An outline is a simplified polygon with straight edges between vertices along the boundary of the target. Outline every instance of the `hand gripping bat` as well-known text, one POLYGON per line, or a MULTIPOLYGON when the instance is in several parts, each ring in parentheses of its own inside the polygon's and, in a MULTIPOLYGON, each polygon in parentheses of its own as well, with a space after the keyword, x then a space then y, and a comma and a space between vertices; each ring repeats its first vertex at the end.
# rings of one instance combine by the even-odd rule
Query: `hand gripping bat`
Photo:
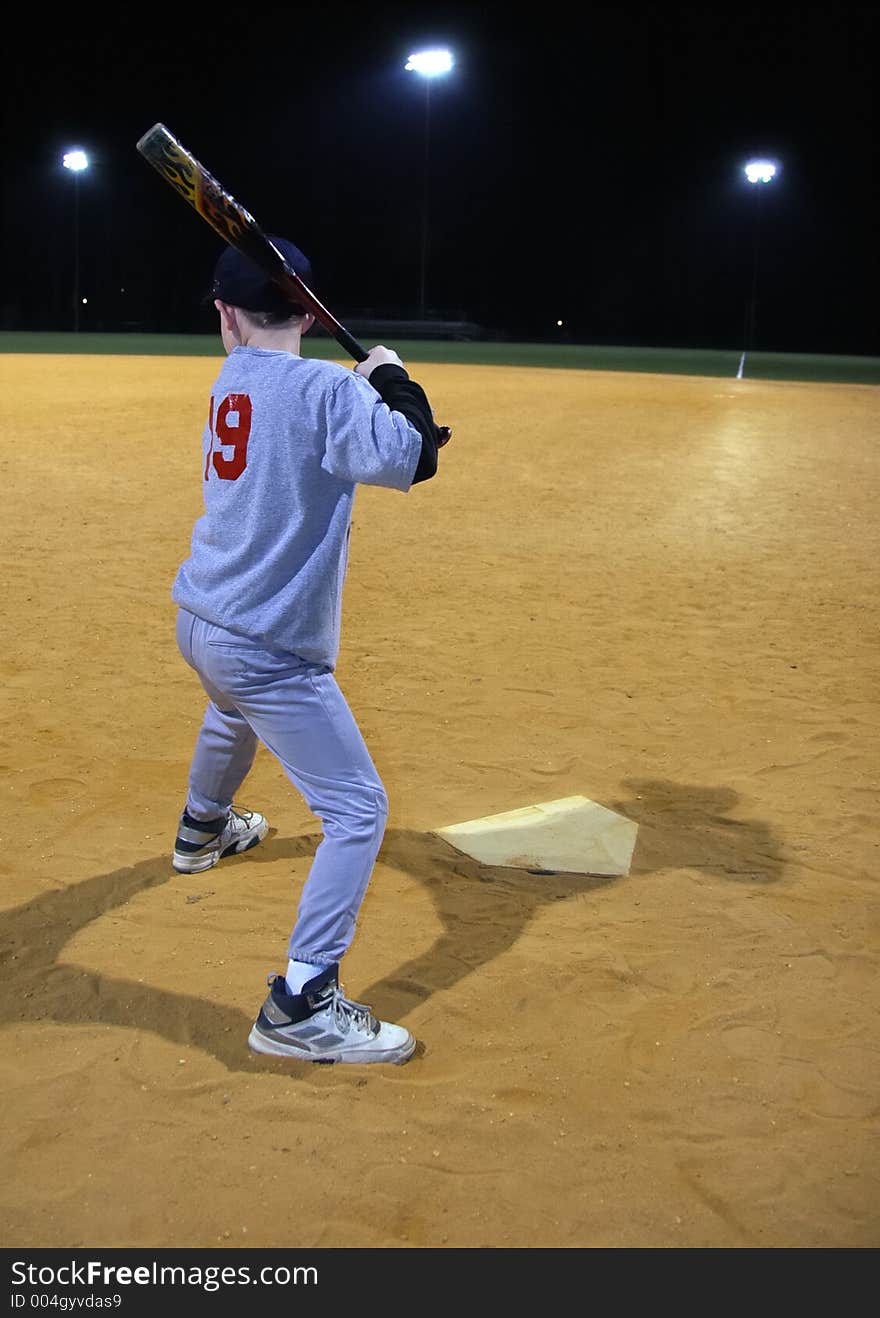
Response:
MULTIPOLYGON (((296 303, 313 314, 315 318, 357 362, 365 361, 369 352, 340 323, 305 284, 247 210, 239 204, 162 123, 157 123, 142 136, 137 144, 138 151, 226 242, 255 263, 296 303)), ((436 427, 438 448, 451 438, 451 427, 436 427)))

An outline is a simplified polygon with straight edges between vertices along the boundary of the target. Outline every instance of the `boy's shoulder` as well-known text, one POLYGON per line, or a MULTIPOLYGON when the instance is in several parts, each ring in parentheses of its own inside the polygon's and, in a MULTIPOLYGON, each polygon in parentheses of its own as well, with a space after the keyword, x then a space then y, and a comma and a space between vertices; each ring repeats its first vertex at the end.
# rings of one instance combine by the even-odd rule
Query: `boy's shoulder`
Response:
POLYGON ((346 380, 354 380, 357 388, 366 383, 352 368, 327 359, 298 356, 291 353, 252 347, 237 347, 228 355, 221 369, 220 376, 240 375, 244 373, 271 378, 276 384, 321 385, 331 390, 346 380))
POLYGON ((360 381, 361 377, 355 375, 351 367, 327 359, 307 357, 292 357, 293 369, 301 374, 326 382, 331 388, 343 380, 353 378, 360 381))

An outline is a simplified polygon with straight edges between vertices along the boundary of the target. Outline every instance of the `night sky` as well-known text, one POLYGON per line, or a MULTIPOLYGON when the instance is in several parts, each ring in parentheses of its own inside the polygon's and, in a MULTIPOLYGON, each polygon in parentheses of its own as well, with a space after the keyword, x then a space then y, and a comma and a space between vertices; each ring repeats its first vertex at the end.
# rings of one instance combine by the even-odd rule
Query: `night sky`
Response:
POLYGON ((655 346, 741 347, 758 235, 757 349, 878 355, 875 76, 878 25, 868 5, 706 6, 419 5, 368 3, 202 10, 178 29, 175 10, 132 10, 129 19, 95 18, 69 11, 63 23, 32 20, 6 52, 4 83, 3 281, 0 329, 72 329, 75 180, 59 163, 64 150, 81 145, 93 166, 79 181, 79 269, 83 330, 213 331, 215 314, 200 304, 220 241, 136 152, 137 139, 161 120, 254 215, 265 230, 291 237, 313 260, 313 289, 339 318, 415 316, 419 310, 426 99, 424 81, 402 68, 410 50, 440 43, 453 49, 457 68, 430 87, 428 314, 476 322, 498 337, 655 346), (760 194, 743 180, 742 165, 753 154, 778 159, 782 174, 760 194))

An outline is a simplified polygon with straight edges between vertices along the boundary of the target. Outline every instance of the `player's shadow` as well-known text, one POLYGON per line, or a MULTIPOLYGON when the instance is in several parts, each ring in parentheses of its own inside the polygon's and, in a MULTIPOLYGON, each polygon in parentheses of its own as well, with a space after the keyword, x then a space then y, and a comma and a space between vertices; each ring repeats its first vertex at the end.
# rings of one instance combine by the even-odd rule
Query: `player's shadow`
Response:
MULTIPOLYGON (((23 906, 0 913, 0 1025, 36 1021, 116 1025, 150 1030, 176 1045, 199 1047, 233 1071, 286 1070, 285 1062, 251 1056, 245 1043, 253 1018, 241 1010, 60 962, 64 947, 80 929, 142 892, 180 878, 163 855, 38 896, 23 906)), ((378 859, 425 886, 443 930, 433 945, 355 995, 396 1020, 438 991, 444 991, 512 947, 535 915, 549 903, 574 898, 624 880, 563 873, 543 874, 483 865, 464 856, 435 835, 389 829, 378 859)), ((727 881, 768 883, 780 878, 784 864, 780 841, 766 822, 736 819, 731 813, 738 799, 733 791, 652 780, 633 780, 626 783, 632 797, 608 805, 641 824, 629 880, 643 881, 659 870, 697 868, 727 881)), ((253 852, 222 862, 232 873, 237 866, 287 858, 310 859, 320 837, 283 838, 274 835, 253 852)))
POLYGON ((767 821, 736 817, 739 795, 731 789, 678 783, 659 779, 627 779, 623 783, 630 793, 626 798, 606 802, 607 807, 638 823, 639 831, 631 874, 635 876, 666 869, 699 869, 734 882, 749 884, 772 884, 782 877, 785 865, 783 841, 767 821))

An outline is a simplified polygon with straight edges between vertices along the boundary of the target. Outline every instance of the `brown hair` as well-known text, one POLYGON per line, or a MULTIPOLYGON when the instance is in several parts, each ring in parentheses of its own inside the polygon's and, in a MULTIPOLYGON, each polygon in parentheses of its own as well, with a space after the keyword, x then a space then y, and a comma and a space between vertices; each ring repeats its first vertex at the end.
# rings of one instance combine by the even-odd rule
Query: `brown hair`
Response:
POLYGON ((292 305, 283 311, 259 311, 242 308, 238 308, 257 329, 270 329, 286 327, 294 322, 303 318, 306 312, 292 305))

